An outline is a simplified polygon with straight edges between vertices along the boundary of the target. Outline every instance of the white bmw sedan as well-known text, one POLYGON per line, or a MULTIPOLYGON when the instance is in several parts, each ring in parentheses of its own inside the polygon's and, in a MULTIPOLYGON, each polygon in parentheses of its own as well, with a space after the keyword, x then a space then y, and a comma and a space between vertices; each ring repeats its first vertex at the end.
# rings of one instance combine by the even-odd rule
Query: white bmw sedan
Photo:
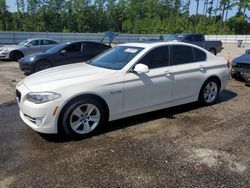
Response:
POLYGON ((225 89, 228 82, 228 69, 226 61, 215 56, 199 47, 190 44, 175 42, 159 42, 155 43, 131 43, 123 44, 109 50, 90 61, 91 62, 74 64, 53 68, 39 72, 22 80, 17 86, 16 91, 16 96, 20 109, 20 116, 25 123, 37 132, 46 133, 57 133, 61 131, 67 135, 82 137, 94 133, 109 121, 115 120, 126 117, 179 105, 196 101, 199 101, 206 105, 214 104, 220 92, 225 89))

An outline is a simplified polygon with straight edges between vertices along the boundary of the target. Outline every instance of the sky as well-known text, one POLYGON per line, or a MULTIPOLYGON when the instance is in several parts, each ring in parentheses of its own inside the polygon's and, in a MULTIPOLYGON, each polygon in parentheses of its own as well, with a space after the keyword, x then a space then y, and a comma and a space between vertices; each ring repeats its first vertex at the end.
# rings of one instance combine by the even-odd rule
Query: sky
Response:
MULTIPOLYGON (((12 12, 16 11, 16 0, 6 0, 7 6, 8 6, 10 11, 12 12)), ((191 0, 191 6, 190 10, 191 14, 194 14, 196 10, 196 0, 191 0)), ((237 10, 235 7, 232 11, 229 11, 229 13, 228 17, 230 17, 234 16, 237 10)), ((202 0, 200 5, 199 9, 199 12, 202 13, 203 11, 203 5, 202 1, 203 2, 202 0)), ((250 17, 250 10, 248 13, 248 17, 250 17)))

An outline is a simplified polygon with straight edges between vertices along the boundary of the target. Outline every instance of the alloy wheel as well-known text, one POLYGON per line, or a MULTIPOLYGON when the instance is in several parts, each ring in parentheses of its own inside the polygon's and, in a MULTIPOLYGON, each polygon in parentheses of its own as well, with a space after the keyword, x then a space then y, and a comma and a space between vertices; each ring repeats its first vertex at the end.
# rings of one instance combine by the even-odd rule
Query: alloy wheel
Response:
POLYGON ((71 115, 70 120, 70 125, 73 131, 77 133, 77 134, 81 134, 81 135, 90 133, 91 132, 97 127, 100 121, 101 116, 100 114, 100 110, 93 104, 83 104, 74 109, 74 110, 71 115))

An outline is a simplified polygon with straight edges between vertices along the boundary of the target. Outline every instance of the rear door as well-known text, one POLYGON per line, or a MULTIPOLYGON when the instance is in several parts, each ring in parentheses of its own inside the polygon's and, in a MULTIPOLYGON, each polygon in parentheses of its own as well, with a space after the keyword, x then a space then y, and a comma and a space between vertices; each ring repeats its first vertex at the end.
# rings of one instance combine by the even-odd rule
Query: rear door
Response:
POLYGON ((40 49, 43 51, 45 51, 54 46, 58 43, 55 42, 50 40, 40 40, 40 49))
POLYGON ((173 96, 172 98, 174 103, 182 104, 183 103, 190 102, 196 99, 199 94, 201 87, 205 80, 206 69, 204 65, 206 58, 206 53, 199 49, 194 47, 183 45, 171 45, 171 60, 169 68, 169 72, 172 76, 174 80, 173 89, 173 96))

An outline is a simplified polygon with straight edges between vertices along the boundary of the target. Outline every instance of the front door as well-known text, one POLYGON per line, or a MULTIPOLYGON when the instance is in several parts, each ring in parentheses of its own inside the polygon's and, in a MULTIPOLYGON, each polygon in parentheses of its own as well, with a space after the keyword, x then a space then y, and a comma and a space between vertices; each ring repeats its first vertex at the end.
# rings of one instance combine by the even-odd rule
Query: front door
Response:
POLYGON ((171 101, 172 95, 172 79, 171 75, 167 73, 169 62, 169 46, 162 46, 164 47, 159 47, 152 50, 141 59, 138 63, 144 64, 149 67, 149 72, 140 74, 132 71, 127 73, 124 80, 124 112, 126 113, 145 108, 151 107, 155 107, 159 105, 164 105, 171 101))

